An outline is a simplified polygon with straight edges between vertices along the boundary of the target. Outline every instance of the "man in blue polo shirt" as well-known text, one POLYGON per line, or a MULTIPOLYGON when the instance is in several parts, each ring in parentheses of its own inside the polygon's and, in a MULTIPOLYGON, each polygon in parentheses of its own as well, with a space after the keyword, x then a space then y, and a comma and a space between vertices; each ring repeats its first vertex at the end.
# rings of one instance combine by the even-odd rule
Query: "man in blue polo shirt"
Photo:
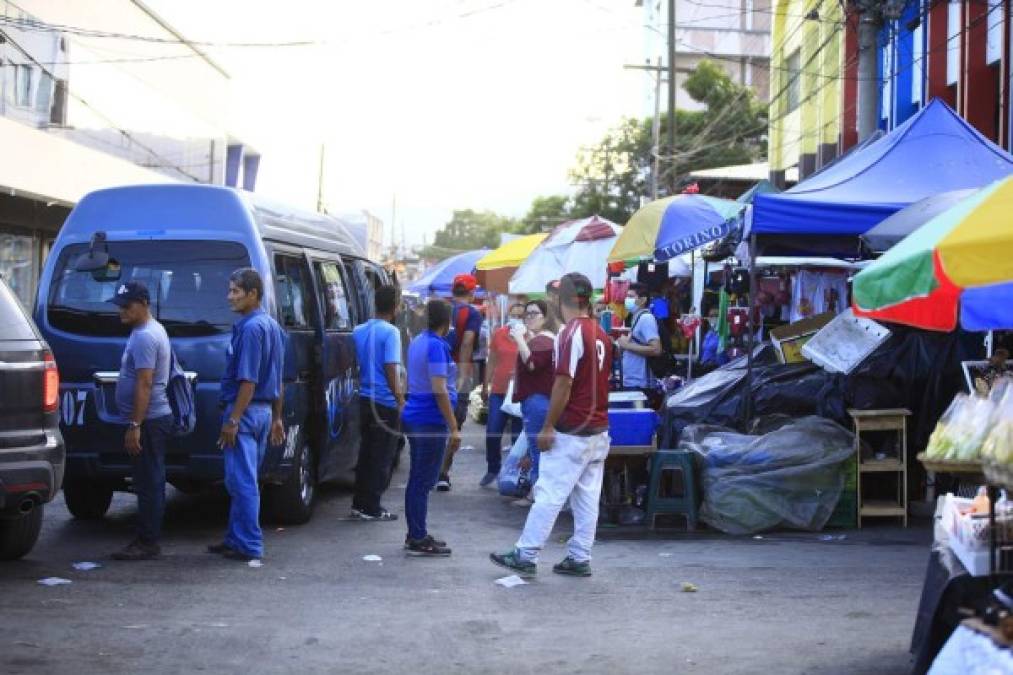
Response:
POLYGON ((228 301, 232 310, 242 315, 234 325, 221 387, 221 401, 225 410, 218 445, 223 449, 225 462, 225 484, 231 498, 228 527, 224 542, 207 547, 209 551, 245 563, 263 556, 263 539, 259 521, 260 496, 258 482, 258 469, 268 444, 281 445, 286 440, 282 414, 283 402, 283 386, 282 382, 285 336, 279 324, 261 309, 263 282, 258 272, 250 267, 232 272, 229 283, 228 301))

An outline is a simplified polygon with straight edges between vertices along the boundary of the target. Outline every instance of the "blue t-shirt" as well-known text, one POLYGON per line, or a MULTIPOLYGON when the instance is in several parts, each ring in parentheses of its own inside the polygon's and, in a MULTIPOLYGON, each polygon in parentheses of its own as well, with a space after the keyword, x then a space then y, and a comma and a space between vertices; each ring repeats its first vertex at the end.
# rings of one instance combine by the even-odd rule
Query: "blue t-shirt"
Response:
POLYGON ((257 309, 240 318, 234 325, 230 343, 226 355, 227 359, 225 371, 221 381, 221 399, 228 404, 236 400, 241 382, 247 381, 255 384, 252 402, 269 404, 280 397, 286 337, 278 323, 261 309, 257 309))
POLYGON ((122 358, 115 394, 116 403, 122 417, 127 421, 132 417, 137 378, 136 371, 140 369, 153 369, 153 382, 147 411, 144 416, 145 421, 171 415, 172 411, 168 401, 166 389, 169 378, 171 347, 167 333, 159 322, 152 318, 142 326, 133 329, 127 341, 122 358))
POLYGON ((459 360, 459 353, 464 333, 470 331, 474 332, 474 351, 478 353, 480 336, 482 325, 482 315, 473 305, 452 301, 451 325, 445 339, 450 347, 453 358, 455 362, 459 360), (464 326, 459 336, 457 329, 459 323, 464 326))
MULTIPOLYGON (((623 387, 646 388, 653 379, 653 374, 648 371, 647 357, 628 351, 622 351, 623 387)), ((651 340, 660 339, 657 321, 653 315, 647 310, 642 310, 634 317, 630 336, 633 342, 642 346, 648 345, 651 340)))
POLYGON ((385 364, 401 364, 401 341, 399 329, 387 321, 374 318, 356 327, 353 333, 360 373, 360 396, 370 399, 381 405, 394 409, 397 404, 394 394, 390 388, 385 369, 385 364))
POLYGON ((446 428, 446 422, 437 404, 430 377, 446 377, 451 406, 455 406, 457 401, 456 383, 457 375, 457 368, 452 359, 449 345, 445 339, 428 330, 413 339, 409 346, 407 366, 407 399, 402 418, 406 424, 419 426, 424 425, 440 426, 446 428))

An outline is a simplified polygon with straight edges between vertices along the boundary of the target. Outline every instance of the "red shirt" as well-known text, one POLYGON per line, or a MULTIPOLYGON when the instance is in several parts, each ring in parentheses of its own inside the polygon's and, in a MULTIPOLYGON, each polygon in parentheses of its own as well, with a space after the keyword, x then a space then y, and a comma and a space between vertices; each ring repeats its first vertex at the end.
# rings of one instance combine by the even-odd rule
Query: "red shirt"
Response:
POLYGON ((553 364, 554 339, 548 335, 540 334, 529 340, 528 344, 531 354, 527 364, 523 363, 518 355, 516 369, 516 382, 514 392, 514 401, 522 402, 532 395, 539 394, 550 397, 555 375, 553 364))
POLYGON ((495 331, 490 341, 490 355, 496 354, 495 370, 492 371, 490 393, 495 394, 506 394, 510 381, 513 376, 518 350, 517 344, 510 336, 508 328, 504 326, 495 331))
POLYGON ((571 320, 557 337, 555 374, 572 377, 573 382, 569 400, 556 426, 559 432, 585 436, 605 432, 608 428, 608 405, 609 383, 612 366, 612 352, 610 340, 596 319, 588 317, 582 317, 571 320))

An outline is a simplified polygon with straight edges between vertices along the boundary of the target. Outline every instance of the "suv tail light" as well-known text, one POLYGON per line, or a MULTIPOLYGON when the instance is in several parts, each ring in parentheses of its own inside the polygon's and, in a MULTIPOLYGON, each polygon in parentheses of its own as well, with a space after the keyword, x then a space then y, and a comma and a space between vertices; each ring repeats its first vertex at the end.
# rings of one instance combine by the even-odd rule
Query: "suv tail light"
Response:
POLYGON ((59 377, 57 365, 51 353, 46 352, 43 358, 44 365, 43 376, 43 410, 47 413, 56 412, 59 402, 59 377))

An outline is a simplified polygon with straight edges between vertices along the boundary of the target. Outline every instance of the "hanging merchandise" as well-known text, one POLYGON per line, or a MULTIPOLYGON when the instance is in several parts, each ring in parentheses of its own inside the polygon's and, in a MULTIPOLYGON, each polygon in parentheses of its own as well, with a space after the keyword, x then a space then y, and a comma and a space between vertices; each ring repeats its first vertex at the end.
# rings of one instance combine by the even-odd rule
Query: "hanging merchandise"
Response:
POLYGON ((801 270, 796 273, 791 298, 792 302, 790 319, 792 323, 828 312, 838 314, 848 307, 847 274, 843 272, 801 270))

